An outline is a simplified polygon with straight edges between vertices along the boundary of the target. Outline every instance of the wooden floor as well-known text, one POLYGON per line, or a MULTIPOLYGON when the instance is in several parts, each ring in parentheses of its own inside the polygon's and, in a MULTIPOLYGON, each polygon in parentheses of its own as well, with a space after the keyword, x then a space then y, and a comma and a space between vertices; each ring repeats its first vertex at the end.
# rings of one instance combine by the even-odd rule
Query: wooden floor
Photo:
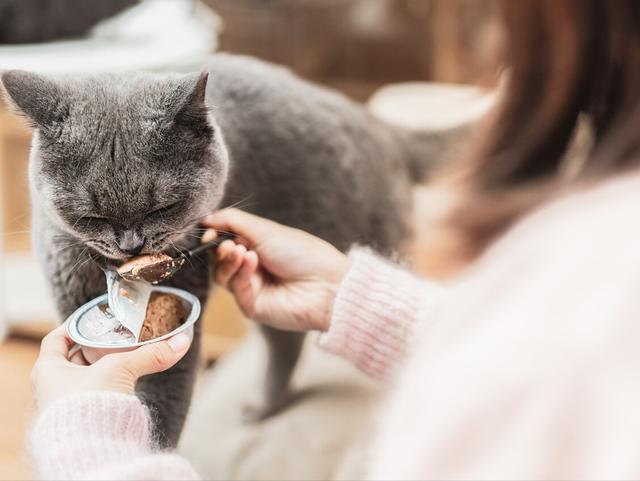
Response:
POLYGON ((25 452, 27 427, 30 421, 33 410, 30 382, 30 372, 38 353, 39 345, 36 341, 15 339, 10 339, 0 345, 0 392, 3 398, 1 403, 0 416, 0 480, 18 480, 33 479, 33 474, 25 452))

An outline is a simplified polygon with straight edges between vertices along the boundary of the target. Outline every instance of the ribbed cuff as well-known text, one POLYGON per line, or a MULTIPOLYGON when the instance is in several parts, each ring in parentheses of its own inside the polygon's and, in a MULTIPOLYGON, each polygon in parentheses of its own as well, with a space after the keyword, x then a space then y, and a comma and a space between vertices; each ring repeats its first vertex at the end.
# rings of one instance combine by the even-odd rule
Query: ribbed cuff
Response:
POLYGON ((439 286, 418 279, 400 267, 378 257, 363 249, 353 249, 349 255, 353 262, 352 267, 339 288, 333 308, 329 330, 320 337, 319 343, 325 349, 350 360, 361 369, 374 377, 385 378, 405 356, 412 342, 415 329, 428 313, 426 307, 434 305, 442 290, 439 286))
POLYGON ((85 473, 95 472, 103 468, 120 462, 129 461, 138 456, 149 453, 151 448, 150 427, 150 417, 148 411, 136 396, 107 392, 94 392, 90 393, 70 395, 56 401, 44 409, 33 426, 31 440, 31 451, 41 476, 51 479, 79 479, 85 473))

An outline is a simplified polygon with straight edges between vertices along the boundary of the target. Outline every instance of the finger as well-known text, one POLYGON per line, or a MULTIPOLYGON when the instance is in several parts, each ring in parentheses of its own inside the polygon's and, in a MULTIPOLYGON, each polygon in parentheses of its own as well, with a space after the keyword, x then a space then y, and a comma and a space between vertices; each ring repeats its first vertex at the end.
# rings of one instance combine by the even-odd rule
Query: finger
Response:
POLYGON ((245 302, 252 303, 252 299, 254 295, 253 286, 251 281, 253 276, 256 272, 258 265, 258 259, 257 254, 253 251, 249 251, 244 256, 242 264, 230 281, 229 285, 234 293, 245 302))
POLYGON ((236 244, 233 240, 226 240, 221 243, 218 247, 216 255, 216 260, 220 261, 224 260, 235 248, 236 244))
POLYGON ((87 366, 91 364, 85 359, 82 349, 79 349, 78 351, 73 354, 69 357, 69 361, 75 364, 83 366, 87 366))
POLYGON ((263 241, 264 239, 272 229, 276 228, 280 225, 274 222, 248 213, 237 209, 230 208, 223 209, 207 217, 203 220, 202 224, 208 227, 221 231, 232 232, 248 240, 251 245, 256 245, 263 241))
POLYGON ((137 379, 143 376, 164 371, 176 364, 187 352, 191 343, 190 337, 184 333, 180 333, 167 340, 157 342, 144 345, 134 350, 126 352, 110 354, 106 355, 95 364, 107 365, 109 369, 123 369, 131 373, 137 379))
POLYGON ((229 240, 224 242, 220 245, 216 254, 216 260, 214 264, 214 278, 216 282, 226 288, 227 286, 222 283, 225 278, 230 276, 226 272, 233 267, 230 258, 231 255, 235 250, 236 245, 233 241, 229 240))
POLYGON ((66 359, 69 353, 70 348, 75 344, 74 341, 69 338, 66 329, 66 323, 59 326, 44 337, 41 344, 40 355, 41 358, 62 358, 66 359))
POLYGON ((259 255, 255 252, 255 267, 252 274, 250 276, 250 281, 252 286, 252 290, 256 295, 260 292, 265 281, 265 271, 261 268, 259 255))
POLYGON ((242 245, 236 245, 232 252, 230 252, 222 263, 218 267, 216 271, 216 281, 225 287, 229 286, 229 282, 240 268, 243 262, 246 251, 246 247, 242 245))
POLYGON ((209 229, 204 232, 204 233, 201 239, 201 243, 206 243, 210 242, 214 240, 218 237, 218 232, 214 229, 209 229))

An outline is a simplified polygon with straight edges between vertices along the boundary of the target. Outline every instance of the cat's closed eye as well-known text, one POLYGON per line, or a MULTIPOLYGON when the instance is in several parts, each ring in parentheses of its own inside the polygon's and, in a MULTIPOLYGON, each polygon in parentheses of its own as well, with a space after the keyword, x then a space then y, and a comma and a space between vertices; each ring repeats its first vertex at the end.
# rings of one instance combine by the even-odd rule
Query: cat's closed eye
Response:
POLYGON ((98 225, 103 224, 109 222, 109 221, 110 220, 105 217, 95 216, 84 216, 79 218, 78 223, 83 223, 86 225, 98 225))
POLYGON ((145 214, 145 218, 153 218, 157 217, 162 218, 162 216, 171 213, 175 208, 179 206, 180 202, 174 202, 161 207, 150 211, 145 214))

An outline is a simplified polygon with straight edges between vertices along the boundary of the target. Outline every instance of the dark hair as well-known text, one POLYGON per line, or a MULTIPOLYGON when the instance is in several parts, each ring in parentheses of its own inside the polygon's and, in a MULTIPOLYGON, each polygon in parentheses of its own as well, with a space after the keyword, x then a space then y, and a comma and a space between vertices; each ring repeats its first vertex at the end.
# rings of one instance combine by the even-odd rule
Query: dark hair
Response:
POLYGON ((566 188, 631 169, 640 163, 640 1, 630 0, 501 0, 500 8, 505 27, 507 80, 502 97, 485 126, 485 135, 479 136, 460 178, 462 193, 449 220, 465 241, 467 258, 475 256, 493 239, 524 213, 566 188), (592 131, 592 144, 580 164, 567 170, 567 150, 581 118, 587 119, 592 131))

